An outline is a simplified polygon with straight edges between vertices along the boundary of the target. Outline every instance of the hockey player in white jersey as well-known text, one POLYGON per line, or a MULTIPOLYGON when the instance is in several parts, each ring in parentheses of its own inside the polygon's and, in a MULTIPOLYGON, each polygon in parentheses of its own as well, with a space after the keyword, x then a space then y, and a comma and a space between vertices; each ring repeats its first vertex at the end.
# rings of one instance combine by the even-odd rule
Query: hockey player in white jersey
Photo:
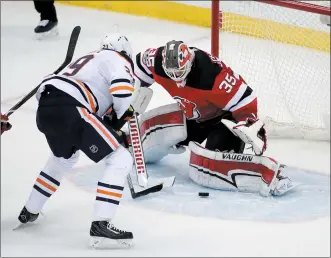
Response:
POLYGON ((131 155, 122 145, 123 140, 119 136, 118 131, 133 114, 132 102, 134 89, 134 70, 131 58, 132 52, 130 44, 125 36, 118 34, 104 36, 100 50, 89 53, 81 57, 68 66, 58 75, 51 75, 44 79, 37 93, 37 98, 39 102, 36 118, 38 128, 45 136, 52 153, 44 167, 37 178, 30 195, 18 218, 21 223, 26 223, 35 221, 46 202, 59 187, 64 173, 71 169, 77 161, 79 156, 79 151, 83 152, 96 163, 104 159, 105 165, 103 176, 97 182, 96 196, 92 223, 90 228, 91 244, 96 247, 105 244, 110 241, 115 241, 124 245, 130 245, 133 235, 132 233, 118 229, 111 223, 121 199, 127 174, 131 171, 133 162, 131 155))

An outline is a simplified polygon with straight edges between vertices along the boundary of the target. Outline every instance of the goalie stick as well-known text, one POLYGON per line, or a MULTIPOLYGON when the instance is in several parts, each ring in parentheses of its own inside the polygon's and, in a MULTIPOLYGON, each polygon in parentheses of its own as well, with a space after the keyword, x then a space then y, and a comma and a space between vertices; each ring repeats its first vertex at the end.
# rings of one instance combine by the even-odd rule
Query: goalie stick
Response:
POLYGON ((144 196, 151 193, 161 191, 163 187, 163 183, 159 184, 149 188, 143 190, 138 192, 135 191, 132 182, 130 175, 130 173, 127 177, 127 179, 131 195, 133 199, 144 196))
MULTIPOLYGON (((81 26, 76 26, 72 31, 68 47, 65 59, 63 63, 61 65, 53 74, 57 74, 61 71, 68 65, 71 63, 74 53, 78 39, 81 30, 81 26)), ((12 114, 25 103, 35 94, 42 83, 42 82, 37 86, 22 99, 11 108, 5 115, 9 117, 12 114)))
POLYGON ((138 180, 138 184, 142 187, 147 188, 139 192, 135 192, 130 175, 127 176, 129 188, 130 188, 131 195, 133 199, 152 193, 161 191, 165 187, 172 187, 175 181, 175 176, 167 178, 160 179, 160 181, 164 181, 168 179, 168 184, 165 184, 165 182, 149 187, 148 186, 148 178, 149 178, 146 167, 143 151, 138 121, 137 117, 137 113, 134 113, 133 117, 129 120, 129 130, 132 148, 132 153, 134 158, 135 168, 138 180))
POLYGON ((139 126, 137 117, 137 113, 135 112, 132 117, 129 121, 129 132, 131 141, 132 151, 138 182, 138 184, 142 187, 146 188, 148 184, 148 176, 145 161, 142 145, 140 134, 139 126))
MULTIPOLYGON (((138 115, 144 113, 153 95, 153 91, 149 88, 144 87, 140 87, 135 91, 137 94, 132 104, 135 112, 132 118, 129 122, 129 132, 131 140, 131 143, 137 143, 133 146, 132 144, 132 153, 134 160, 136 175, 137 173, 138 182, 145 181, 144 187, 148 187, 148 175, 143 154, 143 152, 138 121, 137 118, 138 115), (137 172, 145 171, 143 174, 137 172), (132 130, 134 126, 135 130, 132 130)), ((139 192, 135 192, 132 182, 130 174, 127 176, 128 184, 130 189, 131 195, 133 199, 149 194, 149 193, 161 191, 165 187, 171 187, 174 183, 175 177, 171 177, 168 183, 164 182, 153 186, 143 190, 139 192)))

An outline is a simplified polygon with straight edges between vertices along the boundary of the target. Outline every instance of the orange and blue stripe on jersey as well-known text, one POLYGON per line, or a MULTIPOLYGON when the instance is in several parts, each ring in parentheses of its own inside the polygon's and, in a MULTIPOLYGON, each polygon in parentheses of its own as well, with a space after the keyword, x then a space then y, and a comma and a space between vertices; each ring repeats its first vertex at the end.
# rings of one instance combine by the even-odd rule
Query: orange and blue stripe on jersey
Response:
POLYGON ((93 94, 93 93, 86 84, 78 80, 76 80, 76 81, 78 85, 82 90, 86 98, 85 99, 87 98, 89 104, 91 108, 93 113, 95 113, 97 112, 99 108, 98 107, 98 103, 96 98, 93 94))
POLYGON ((87 110, 87 109, 81 107, 77 107, 77 109, 81 117, 94 128, 103 139, 110 147, 111 149, 116 150, 120 145, 118 141, 114 135, 109 131, 109 129, 104 126, 98 119, 95 114, 90 114, 87 110))
POLYGON ((109 91, 114 97, 121 98, 130 97, 134 91, 134 88, 129 79, 116 79, 111 82, 111 87, 110 85, 109 91))
POLYGON ((80 81, 71 79, 61 76, 52 76, 42 81, 42 84, 48 81, 55 79, 60 80, 69 84, 75 87, 80 93, 84 99, 85 101, 89 106, 92 112, 94 113, 98 112, 99 108, 99 105, 97 99, 91 90, 88 86, 88 85, 80 81))

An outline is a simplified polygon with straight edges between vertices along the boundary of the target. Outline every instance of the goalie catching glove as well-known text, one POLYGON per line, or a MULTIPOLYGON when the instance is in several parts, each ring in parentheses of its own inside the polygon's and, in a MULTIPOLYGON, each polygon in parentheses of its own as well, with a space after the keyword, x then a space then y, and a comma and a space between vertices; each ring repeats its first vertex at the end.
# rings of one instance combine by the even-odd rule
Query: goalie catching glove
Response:
POLYGON ((253 115, 253 117, 245 119, 247 121, 241 121, 237 123, 226 119, 222 119, 221 121, 232 133, 238 137, 247 144, 250 144, 255 154, 259 156, 263 154, 266 149, 267 145, 267 141, 266 132, 264 127, 264 123, 259 119, 253 115))

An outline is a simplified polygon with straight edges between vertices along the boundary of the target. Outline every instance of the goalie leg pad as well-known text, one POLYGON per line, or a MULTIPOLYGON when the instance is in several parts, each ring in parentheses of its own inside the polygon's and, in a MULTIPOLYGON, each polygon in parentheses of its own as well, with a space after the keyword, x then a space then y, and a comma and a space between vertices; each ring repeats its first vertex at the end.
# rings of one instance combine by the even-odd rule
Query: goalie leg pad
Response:
MULTIPOLYGON (((155 163, 170 153, 175 153, 170 149, 179 142, 187 138, 186 125, 186 119, 176 103, 168 105, 162 106, 147 112, 141 115, 138 120, 139 125, 143 151, 144 151, 145 163, 155 163)), ((132 144, 129 134, 127 138, 129 146, 132 144)), ((132 153, 132 149, 130 146, 129 149, 132 153)))
POLYGON ((268 157, 234 153, 216 152, 205 149, 199 144, 194 142, 190 142, 189 147, 191 151, 189 176, 196 183, 203 186, 223 190, 235 190, 249 192, 260 192, 261 195, 268 196, 275 187, 277 182, 276 176, 277 176, 279 164, 274 160, 268 157))

